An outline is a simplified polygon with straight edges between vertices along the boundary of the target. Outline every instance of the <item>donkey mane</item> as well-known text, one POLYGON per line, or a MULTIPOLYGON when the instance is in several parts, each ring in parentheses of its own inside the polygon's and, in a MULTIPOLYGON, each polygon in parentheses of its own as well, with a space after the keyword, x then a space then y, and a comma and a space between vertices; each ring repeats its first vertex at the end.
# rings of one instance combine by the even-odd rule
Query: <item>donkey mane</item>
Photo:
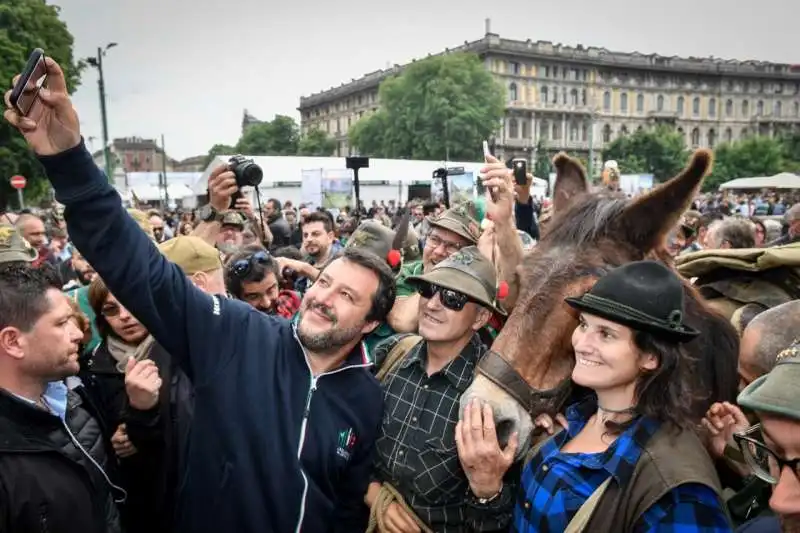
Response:
POLYGON ((629 200, 605 193, 589 193, 576 198, 573 204, 562 213, 557 213, 551 220, 542 240, 543 246, 553 243, 559 246, 578 246, 593 243, 603 237, 612 237, 614 222, 628 204, 629 200))

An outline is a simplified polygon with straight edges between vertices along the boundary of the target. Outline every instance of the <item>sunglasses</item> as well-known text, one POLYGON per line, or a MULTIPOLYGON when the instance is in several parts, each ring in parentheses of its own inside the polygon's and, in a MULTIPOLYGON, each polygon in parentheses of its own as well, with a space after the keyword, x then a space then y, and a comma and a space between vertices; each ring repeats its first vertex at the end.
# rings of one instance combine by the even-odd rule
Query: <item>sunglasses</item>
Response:
POLYGON ((438 292, 442 305, 446 308, 457 312, 463 310, 470 298, 466 295, 462 293, 433 284, 420 284, 419 291, 421 296, 426 299, 432 299, 438 292))
POLYGON ((233 262, 230 266, 231 271, 237 278, 243 278, 247 276, 252 269, 253 264, 258 263, 256 264, 267 265, 272 259, 271 254, 266 251, 257 251, 251 255, 233 262))

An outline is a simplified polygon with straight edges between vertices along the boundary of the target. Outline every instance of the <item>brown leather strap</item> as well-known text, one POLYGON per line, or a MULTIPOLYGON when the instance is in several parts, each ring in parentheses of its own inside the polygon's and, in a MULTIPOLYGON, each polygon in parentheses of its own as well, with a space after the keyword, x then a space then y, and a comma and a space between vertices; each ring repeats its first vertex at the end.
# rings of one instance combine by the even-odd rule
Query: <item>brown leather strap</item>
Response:
POLYGON ((533 406, 533 390, 520 374, 497 352, 490 350, 481 358, 477 366, 477 370, 496 385, 505 391, 530 412, 533 406))

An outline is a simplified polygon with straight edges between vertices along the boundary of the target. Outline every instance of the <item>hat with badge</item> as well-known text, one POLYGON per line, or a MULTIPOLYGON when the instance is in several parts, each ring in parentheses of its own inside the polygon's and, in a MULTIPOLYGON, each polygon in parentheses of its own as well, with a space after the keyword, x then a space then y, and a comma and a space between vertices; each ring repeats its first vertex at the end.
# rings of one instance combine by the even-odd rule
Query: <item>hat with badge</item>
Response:
POLYGON ((180 267, 187 276, 191 276, 199 272, 209 272, 223 268, 220 252, 201 238, 194 236, 177 236, 158 245, 159 249, 166 258, 180 267))
POLYGON ((14 262, 25 262, 30 263, 38 258, 38 253, 30 244, 19 232, 15 227, 7 224, 2 224, 0 227, 0 264, 4 264, 14 262))
POLYGON ((775 365, 769 373, 760 377, 751 383, 739 394, 737 401, 739 405, 748 409, 800 421, 800 404, 798 400, 800 396, 800 338, 777 355, 775 365))
POLYGON ((398 225, 396 231, 385 226, 376 220, 370 219, 362 221, 348 238, 346 247, 357 247, 368 250, 385 260, 393 270, 399 270, 403 263, 415 260, 420 256, 418 241, 414 232, 410 230, 409 216, 405 216, 398 225))
POLYGON ((616 268, 598 280, 590 290, 582 296, 566 298, 565 301, 573 308, 629 327, 638 331, 644 331, 673 342, 688 342, 700 333, 684 323, 684 287, 679 276, 661 263, 647 260, 629 263, 616 268))
POLYGON ((504 316, 507 314, 499 302, 504 296, 500 293, 504 292, 498 285, 495 268, 491 261, 482 254, 476 246, 467 246, 435 265, 427 274, 407 277, 407 282, 413 285, 426 283, 455 291, 467 296, 471 300, 478 304, 504 316))
POLYGON ((222 219, 221 224, 224 226, 235 226, 241 229, 243 229, 247 221, 246 217, 241 213, 237 211, 233 210, 229 210, 224 213, 222 219))
POLYGON ((469 205, 459 205, 446 210, 437 217, 429 220, 429 224, 434 227, 438 227, 453 232, 467 240, 473 244, 477 244, 480 237, 480 226, 470 208, 475 206, 469 205))

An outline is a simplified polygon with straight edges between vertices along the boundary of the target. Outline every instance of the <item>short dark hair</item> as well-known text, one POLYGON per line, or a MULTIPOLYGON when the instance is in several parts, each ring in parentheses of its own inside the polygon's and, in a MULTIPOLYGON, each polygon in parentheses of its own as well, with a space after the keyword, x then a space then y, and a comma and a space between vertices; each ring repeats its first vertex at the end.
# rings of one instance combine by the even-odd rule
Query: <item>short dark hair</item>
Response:
POLYGON ((273 255, 275 257, 281 257, 303 261, 303 255, 297 247, 291 246, 285 246, 274 250, 273 255))
POLYGON ((714 221, 709 227, 709 232, 713 232, 715 238, 717 242, 711 244, 716 244, 720 245, 727 241, 733 249, 755 248, 755 228, 752 222, 746 218, 740 217, 731 217, 723 220, 714 221))
POLYGON ((8 327, 15 327, 25 332, 29 332, 43 315, 47 313, 50 306, 46 296, 49 289, 59 288, 50 271, 33 268, 28 264, 10 263, 0 268, 0 329, 8 327))
MULTIPOLYGON (((394 304, 396 293, 395 276, 385 261, 370 251, 357 247, 346 247, 338 257, 372 271, 378 278, 378 286, 374 295, 371 308, 366 318, 368 322, 374 321, 384 322, 394 304)), ((320 273, 324 272, 324 267, 320 273)))
POLYGON ((270 198, 267 202, 269 204, 276 210, 282 210, 282 204, 279 199, 274 198, 270 198))
POLYGON ((227 260, 224 272, 226 289, 237 299, 241 299, 244 283, 257 283, 263 281, 270 272, 274 274, 277 281, 279 276, 278 265, 272 256, 266 249, 259 245, 254 244, 246 246, 240 251, 234 254, 227 260), (242 276, 238 275, 234 272, 233 265, 237 262, 243 260, 250 260, 250 267, 246 274, 242 276), (252 261, 252 256, 259 252, 265 252, 268 258, 266 262, 252 261))
POLYGON ((303 222, 304 226, 311 223, 317 222, 322 223, 324 228, 326 232, 333 232, 333 220, 329 213, 319 211, 315 211, 306 216, 303 222))

